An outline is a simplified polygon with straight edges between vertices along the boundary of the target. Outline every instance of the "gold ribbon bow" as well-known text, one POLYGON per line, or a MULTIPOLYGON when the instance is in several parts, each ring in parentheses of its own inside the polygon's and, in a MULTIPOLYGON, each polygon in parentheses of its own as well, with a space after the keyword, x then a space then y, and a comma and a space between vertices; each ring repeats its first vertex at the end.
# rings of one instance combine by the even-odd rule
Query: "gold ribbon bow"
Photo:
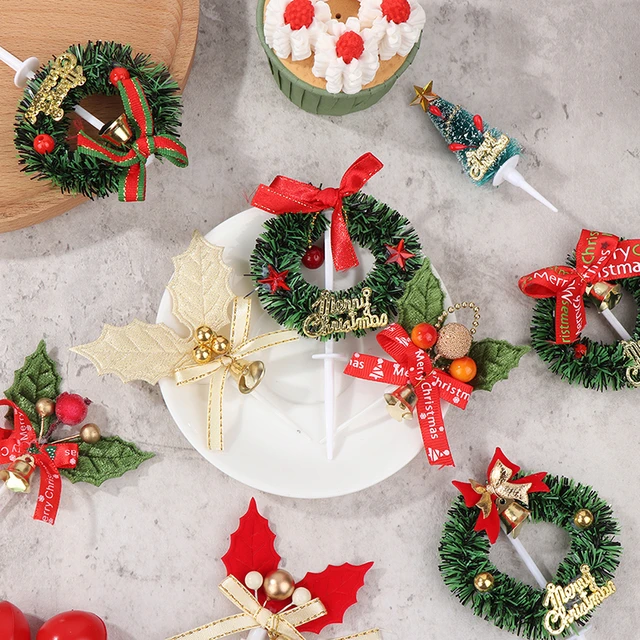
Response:
POLYGON ((481 500, 475 505, 482 510, 484 518, 488 518, 492 509, 492 494, 508 500, 518 500, 528 507, 528 491, 532 488, 532 483, 515 484, 507 481, 515 474, 502 462, 497 460, 490 472, 487 485, 484 485, 471 479, 469 481, 475 491, 481 495, 481 500))
POLYGON ((168 640, 216 640, 234 634, 257 628, 261 628, 266 631, 270 640, 304 640, 297 627, 323 616, 327 613, 323 604, 316 598, 305 604, 281 613, 273 613, 261 605, 242 583, 233 576, 229 576, 218 586, 223 594, 244 613, 234 615, 172 637, 168 640))
POLYGON ((290 330, 280 330, 268 333, 249 339, 251 302, 248 298, 236 297, 233 302, 233 309, 230 328, 229 351, 224 355, 220 356, 207 364, 195 364, 175 370, 174 378, 178 386, 190 384, 210 376, 207 416, 207 445, 209 449, 223 450, 223 395, 225 381, 233 366, 239 360, 262 350, 299 339, 297 332, 290 330))

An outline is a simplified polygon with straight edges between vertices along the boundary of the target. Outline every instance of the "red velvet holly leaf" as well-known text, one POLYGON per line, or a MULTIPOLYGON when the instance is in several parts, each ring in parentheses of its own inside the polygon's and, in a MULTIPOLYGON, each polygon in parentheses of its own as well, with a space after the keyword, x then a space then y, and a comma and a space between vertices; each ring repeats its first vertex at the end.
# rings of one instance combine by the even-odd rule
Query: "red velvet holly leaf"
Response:
POLYGON ((281 558, 276 551, 274 544, 276 535, 271 531, 268 520, 258 512, 255 499, 252 498, 248 510, 245 515, 240 518, 238 529, 230 537, 230 548, 222 558, 228 574, 236 577, 240 582, 244 582, 246 574, 252 571, 258 571, 264 576, 278 568, 281 558))
POLYGON ((373 565, 373 561, 365 564, 357 566, 346 563, 341 566, 330 565, 322 573, 308 573, 296 586, 305 587, 310 591, 313 598, 320 598, 327 611, 327 615, 299 627, 301 632, 318 633, 329 624, 342 623, 346 610, 357 602, 357 592, 364 584, 365 575, 373 565))

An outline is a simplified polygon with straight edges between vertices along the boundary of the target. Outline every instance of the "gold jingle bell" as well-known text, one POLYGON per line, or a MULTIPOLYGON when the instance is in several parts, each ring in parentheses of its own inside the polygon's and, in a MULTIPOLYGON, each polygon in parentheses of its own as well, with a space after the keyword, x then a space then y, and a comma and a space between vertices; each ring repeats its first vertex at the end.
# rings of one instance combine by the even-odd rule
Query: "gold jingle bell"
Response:
POLYGON ((417 403, 417 397, 414 388, 410 383, 397 388, 390 393, 385 393, 384 398, 387 404, 387 410, 390 416, 399 422, 404 421, 402 419, 411 420, 413 416, 413 411, 417 403))
POLYGON ((30 478, 33 474, 35 470, 35 459, 30 454, 26 454, 17 458, 12 462, 8 468, 1 473, 0 479, 4 480, 7 489, 17 493, 28 493, 30 490, 30 478))
POLYGON ((515 500, 502 498, 498 498, 496 502, 502 525, 506 533, 514 538, 518 536, 521 531, 523 526, 531 512, 515 500))
POLYGON ((620 284, 613 284, 605 282, 599 282, 592 285, 588 285, 586 289, 587 294, 600 313, 607 309, 613 309, 622 298, 622 288, 620 284))
POLYGON ((265 577, 263 585, 266 594, 270 599, 278 601, 286 600, 291 597, 295 589, 295 583, 291 574, 284 570, 279 569, 270 573, 265 577))
POLYGON ((123 147, 132 139, 133 134, 125 114, 123 114, 111 122, 106 124, 99 132, 100 137, 117 147, 123 147))
POLYGON ((574 514, 573 521, 574 525, 579 529, 585 530, 589 528, 593 525, 594 521, 594 515, 589 509, 584 508, 579 510, 574 514))
POLYGON ((494 577, 491 573, 487 572, 481 572, 475 576, 474 581, 474 586, 476 590, 482 593, 485 593, 493 589, 495 581, 494 577))
POLYGON ((449 360, 454 360, 466 356, 469 352, 471 348, 473 339, 471 331, 466 327, 459 323, 449 323, 441 328, 438 333, 438 338, 435 347, 437 354, 442 357, 449 360))
POLYGON ((242 360, 234 360, 231 366, 231 374, 237 382, 240 392, 244 394, 249 394, 260 384, 265 374, 266 369, 263 361, 255 361, 249 362, 242 360))

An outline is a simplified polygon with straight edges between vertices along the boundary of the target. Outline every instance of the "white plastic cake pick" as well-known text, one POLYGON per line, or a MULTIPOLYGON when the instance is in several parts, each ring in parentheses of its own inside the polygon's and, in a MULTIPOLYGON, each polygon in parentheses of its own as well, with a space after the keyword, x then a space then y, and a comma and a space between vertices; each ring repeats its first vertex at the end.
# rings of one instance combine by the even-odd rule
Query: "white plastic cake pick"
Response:
POLYGON ((4 510, 8 505, 13 494, 9 492, 4 481, 0 485, 0 516, 4 510))
MULTIPOLYGON (((20 88, 24 88, 29 80, 33 78, 40 65, 39 60, 34 57, 30 57, 24 61, 20 60, 4 48, 0 47, 0 60, 16 71, 14 78, 14 84, 20 88)), ((81 106, 76 105, 73 110, 82 118, 99 131, 104 128, 105 124, 100 120, 81 106)))
POLYGON ((603 310, 599 313, 604 317, 621 339, 627 341, 631 341, 632 337, 608 307, 603 310))
POLYGON ((557 213, 558 209, 545 198, 535 189, 529 184, 516 168, 520 158, 519 154, 510 158, 502 165, 493 178, 493 185, 497 187, 505 181, 515 186, 520 188, 537 200, 553 211, 557 213))

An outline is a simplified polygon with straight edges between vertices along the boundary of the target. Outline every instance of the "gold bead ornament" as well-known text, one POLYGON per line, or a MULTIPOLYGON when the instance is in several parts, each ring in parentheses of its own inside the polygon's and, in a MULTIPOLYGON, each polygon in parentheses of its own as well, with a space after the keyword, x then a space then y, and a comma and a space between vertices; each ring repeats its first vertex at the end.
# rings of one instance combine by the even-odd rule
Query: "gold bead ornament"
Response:
POLYGON ((202 344, 207 343, 213 339, 216 334, 207 326, 204 325, 197 328, 196 333, 196 338, 198 343, 202 344))
POLYGON ((80 431, 80 437, 82 441, 88 444, 95 444, 100 441, 101 437, 101 433, 99 428, 96 424, 92 423, 88 423, 82 427, 80 431))
POLYGON ((224 355, 230 350, 230 344, 228 339, 223 336, 216 336, 210 341, 211 349, 215 356, 219 356, 224 355))
POLYGON ((474 586, 477 591, 481 593, 485 593, 490 591, 493 589, 495 580, 493 575, 488 572, 481 572, 475 576, 474 581, 474 586))
POLYGON ((284 570, 279 569, 269 574, 265 577, 263 586, 266 594, 270 599, 278 601, 286 600, 292 596, 295 589, 295 583, 291 574, 284 570))
POLYGON ((434 327, 438 330, 438 338, 435 347, 438 356, 449 360, 453 360, 464 357, 468 354, 471 348, 473 340, 473 336, 476 332, 480 318, 479 307, 472 302, 461 302, 447 308, 439 317, 434 327), (460 310, 468 308, 474 312, 474 317, 471 330, 459 323, 452 323, 442 326, 448 315, 460 310))
POLYGON ((41 398, 37 400, 35 406, 35 410, 39 417, 44 418, 51 416, 55 411, 55 402, 48 398, 41 398))
POLYGON ((584 508, 579 510, 574 514, 573 521, 574 525, 578 528, 584 530, 588 529, 593 525, 594 521, 594 514, 589 510, 584 508))

